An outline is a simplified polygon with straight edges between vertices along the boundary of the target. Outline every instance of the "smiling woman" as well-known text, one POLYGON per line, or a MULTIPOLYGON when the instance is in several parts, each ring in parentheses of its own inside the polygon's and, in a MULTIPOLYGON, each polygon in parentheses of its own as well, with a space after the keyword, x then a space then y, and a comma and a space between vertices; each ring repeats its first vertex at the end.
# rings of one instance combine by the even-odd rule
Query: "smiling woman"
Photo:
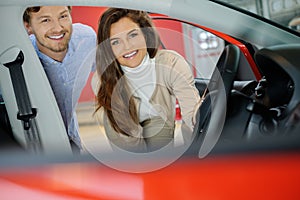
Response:
POLYGON ((123 149, 136 152, 148 152, 157 150, 167 145, 172 144, 174 138, 175 122, 175 101, 177 98, 182 109, 182 114, 183 122, 188 126, 191 133, 193 129, 192 118, 196 106, 199 100, 199 93, 195 86, 192 72, 188 64, 181 55, 173 51, 167 50, 158 50, 160 45, 158 35, 147 12, 134 10, 113 8, 109 8, 100 18, 98 32, 97 69, 99 81, 97 93, 98 112, 104 112, 104 123, 105 132, 112 143, 123 149))

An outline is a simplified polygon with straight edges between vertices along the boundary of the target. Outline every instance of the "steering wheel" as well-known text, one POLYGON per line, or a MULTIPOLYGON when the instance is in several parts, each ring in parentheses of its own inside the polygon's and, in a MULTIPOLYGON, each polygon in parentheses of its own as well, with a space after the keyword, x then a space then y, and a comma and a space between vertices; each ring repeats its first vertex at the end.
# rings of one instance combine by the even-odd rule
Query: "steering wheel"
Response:
POLYGON ((207 89, 209 92, 205 97, 202 103, 198 109, 196 115, 196 122, 194 130, 194 139, 188 151, 191 153, 199 149, 199 153, 198 154, 199 158, 205 157, 211 150, 217 142, 221 134, 225 120, 226 116, 227 100, 228 99, 232 89, 234 80, 238 70, 240 55, 240 51, 238 47, 229 43, 224 49, 217 63, 216 67, 208 84, 207 89))

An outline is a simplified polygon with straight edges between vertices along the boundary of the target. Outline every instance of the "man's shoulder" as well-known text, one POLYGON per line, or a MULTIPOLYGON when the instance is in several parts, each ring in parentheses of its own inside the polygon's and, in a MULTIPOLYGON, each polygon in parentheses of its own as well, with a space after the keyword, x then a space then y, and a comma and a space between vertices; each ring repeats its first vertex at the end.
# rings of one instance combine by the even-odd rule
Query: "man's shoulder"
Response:
POLYGON ((73 26, 73 34, 80 37, 96 37, 96 34, 94 30, 91 26, 80 23, 74 23, 73 26))

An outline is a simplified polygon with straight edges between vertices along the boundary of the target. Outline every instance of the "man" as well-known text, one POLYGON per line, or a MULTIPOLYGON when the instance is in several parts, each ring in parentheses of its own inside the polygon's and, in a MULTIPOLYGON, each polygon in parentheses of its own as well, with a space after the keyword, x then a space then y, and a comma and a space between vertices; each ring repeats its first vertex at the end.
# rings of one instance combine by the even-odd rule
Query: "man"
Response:
POLYGON ((38 55, 46 73, 57 101, 65 126, 73 148, 74 149, 74 144, 81 149, 82 147, 78 129, 78 125, 75 108, 88 76, 92 69, 93 62, 90 56, 91 52, 95 51, 96 43, 96 33, 91 27, 78 23, 72 25, 71 7, 63 6, 42 6, 40 7, 31 7, 26 9, 23 16, 24 24, 34 47, 38 55))

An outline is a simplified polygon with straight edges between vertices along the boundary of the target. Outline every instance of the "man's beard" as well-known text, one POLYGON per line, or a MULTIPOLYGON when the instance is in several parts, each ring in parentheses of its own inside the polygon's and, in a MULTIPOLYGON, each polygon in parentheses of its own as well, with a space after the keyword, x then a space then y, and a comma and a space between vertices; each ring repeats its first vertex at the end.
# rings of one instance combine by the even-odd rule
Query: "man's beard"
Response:
POLYGON ((68 44, 70 39, 69 39, 64 42, 64 43, 54 47, 46 44, 44 43, 39 42, 42 46, 56 53, 64 52, 68 47, 68 44))
POLYGON ((62 47, 61 45, 56 48, 48 47, 51 51, 58 53, 63 52, 68 48, 68 44, 64 44, 62 47))
MULTIPOLYGON (((71 35, 66 33, 68 33, 69 32, 65 32, 64 39, 60 42, 51 41, 51 39, 46 36, 46 37, 44 35, 44 38, 42 37, 36 37, 37 43, 45 49, 47 49, 55 53, 60 53, 66 51, 67 47, 68 49, 68 44, 71 38, 71 35), (47 40, 44 40, 45 37, 46 39, 47 40)), ((70 34, 72 32, 71 30, 70 34)), ((37 35, 36 33, 35 35, 37 35)))

